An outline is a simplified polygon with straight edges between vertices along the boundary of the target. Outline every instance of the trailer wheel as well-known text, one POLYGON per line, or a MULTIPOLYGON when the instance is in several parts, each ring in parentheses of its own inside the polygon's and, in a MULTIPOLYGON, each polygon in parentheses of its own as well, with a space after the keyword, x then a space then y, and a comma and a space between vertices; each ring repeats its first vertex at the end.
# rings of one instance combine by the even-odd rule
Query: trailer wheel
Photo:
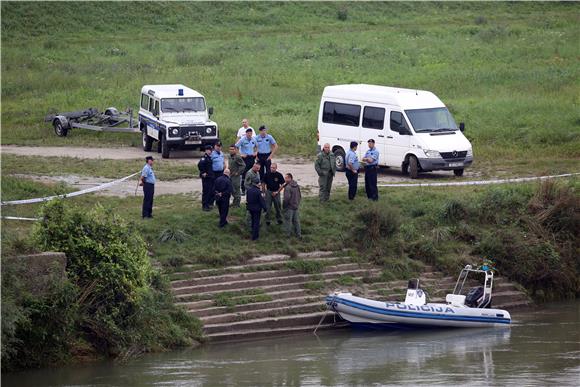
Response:
POLYGON ((453 169, 454 175, 459 177, 463 176, 464 170, 465 169, 455 169, 454 170, 453 169))
POLYGON ((68 128, 65 128, 60 120, 56 119, 53 123, 54 130, 56 135, 60 137, 66 137, 68 133, 68 128))
POLYGON ((409 174, 411 178, 412 179, 416 179, 418 175, 419 166, 417 158, 413 156, 410 156, 409 159, 409 174))
POLYGON ((146 130, 143 130, 142 132, 143 150, 147 152, 151 151, 153 142, 153 138, 152 138, 147 134, 146 130))
POLYGON ((167 143, 165 135, 162 135, 160 140, 160 144, 161 148, 162 158, 166 159, 169 158, 170 152, 169 146, 167 143))

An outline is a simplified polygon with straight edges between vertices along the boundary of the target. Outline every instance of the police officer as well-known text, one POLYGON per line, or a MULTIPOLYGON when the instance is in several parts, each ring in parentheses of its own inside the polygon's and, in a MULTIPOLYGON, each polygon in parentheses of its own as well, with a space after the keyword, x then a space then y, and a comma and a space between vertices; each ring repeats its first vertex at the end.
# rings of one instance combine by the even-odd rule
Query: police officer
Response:
POLYGON ((266 205, 263 197, 259 188, 260 182, 257 176, 252 179, 250 187, 247 188, 246 204, 251 220, 251 239, 256 241, 259 237, 260 223, 261 214, 262 210, 266 211, 266 205))
POLYGON ((274 207, 277 223, 282 225, 281 203, 280 196, 285 180, 283 175, 277 171, 277 164, 272 162, 270 173, 266 174, 265 179, 265 184, 266 188, 265 195, 265 200, 267 209, 266 212, 266 224, 270 226, 272 215, 272 204, 274 207))
POLYGON ((219 141, 214 144, 214 148, 211 154, 212 166, 212 170, 216 179, 223 174, 224 169, 228 167, 223 153, 221 150, 222 145, 219 141))
POLYGON ((259 162, 257 162, 253 164, 251 168, 246 174, 244 182, 244 186, 246 190, 251 186, 253 185, 253 181, 257 179, 259 183, 260 181, 259 171, 261 167, 261 166, 259 162))
POLYGON ((218 177, 215 181, 215 198, 219 213, 219 227, 222 228, 228 224, 227 219, 229 208, 230 197, 233 191, 232 183, 230 180, 230 170, 226 168, 221 176, 218 177))
POLYGON ((211 157, 212 151, 212 145, 206 145, 204 155, 201 159, 198 164, 199 173, 202 180, 202 209, 205 211, 210 211, 213 205, 214 195, 214 175, 212 165, 212 161, 211 157))
POLYGON ((154 159, 152 156, 145 157, 146 163, 143 168, 141 174, 140 181, 139 185, 143 186, 143 191, 144 195, 142 209, 142 218, 146 219, 148 218, 152 218, 152 212, 154 193, 154 187, 156 180, 154 172, 152 168, 153 163, 154 159))
POLYGON ((230 177, 233 189, 233 200, 232 207, 240 207, 241 195, 241 176, 245 169, 245 163, 239 154, 235 144, 229 146, 228 164, 230 172, 230 177))
POLYGON ((262 182, 262 190, 264 190, 264 179, 266 174, 270 172, 271 162, 272 158, 277 150, 278 149, 278 145, 274 137, 267 133, 268 128, 263 124, 259 129, 259 135, 255 137, 255 139, 257 146, 257 156, 259 161, 261 165, 260 173, 260 177, 262 182))
MULTIPOLYGON (((236 143, 236 147, 240 150, 240 155, 244 161, 246 166, 244 171, 242 175, 242 182, 246 181, 245 180, 246 174, 252 167, 255 161, 257 154, 257 148, 255 139, 252 134, 254 129, 248 128, 245 133, 245 136, 236 143)), ((242 195, 245 191, 245 185, 242 185, 242 195)))
POLYGON ((319 177, 319 196, 320 202, 325 202, 329 200, 333 179, 336 172, 335 155, 330 150, 330 144, 324 144, 322 152, 319 153, 316 161, 315 162, 315 169, 319 177))
POLYGON ((353 200, 355 197, 357 192, 358 176, 360 165, 356 151, 357 151, 358 144, 355 140, 350 143, 350 149, 346 155, 345 160, 346 175, 348 182, 348 196, 349 200, 353 200))
POLYGON ((378 199, 377 177, 379 156, 379 152, 376 148, 374 139, 368 139, 368 149, 362 161, 366 163, 365 166, 365 190, 367 194, 368 199, 375 201, 379 200, 378 199))

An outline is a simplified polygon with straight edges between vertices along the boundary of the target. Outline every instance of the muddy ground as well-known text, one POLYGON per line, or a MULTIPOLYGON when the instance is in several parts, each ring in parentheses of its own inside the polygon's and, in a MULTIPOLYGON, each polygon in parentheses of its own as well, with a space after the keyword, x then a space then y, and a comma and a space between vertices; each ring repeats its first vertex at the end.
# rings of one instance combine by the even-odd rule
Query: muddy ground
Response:
MULTIPOLYGON (((113 148, 55 147, 7 146, 2 146, 1 153, 25 156, 70 157, 89 159, 103 159, 126 160, 143 159, 147 153, 138 148, 125 147, 113 148)), ((287 156, 282 156, 273 160, 278 163, 278 168, 281 173, 291 172, 302 187, 305 195, 317 194, 318 178, 313 165, 314 156, 310 160, 306 158, 291 158, 287 156)), ((158 181, 155 188, 156 195, 171 194, 191 194, 196 196, 201 194, 201 182, 199 178, 192 178, 168 181, 158 181)), ((111 179, 83 176, 68 175, 56 176, 22 175, 18 176, 44 182, 63 182, 80 190, 105 183, 111 181, 111 179)), ((115 185, 97 193, 103 195, 123 197, 136 195, 136 178, 115 185)), ((201 153, 196 151, 173 151, 169 160, 161 159, 160 154, 157 158, 157 163, 182 163, 196 165, 201 153)), ((379 184, 384 183, 411 182, 410 178, 402 175, 400 169, 393 169, 381 168, 378 179, 379 184)), ((420 175, 420 180, 434 181, 453 178, 453 173, 449 171, 438 171, 420 175)), ((347 186, 347 181, 344 173, 338 173, 334 181, 333 186, 347 186)), ((463 178, 475 178, 477 173, 467 170, 463 178)), ((364 185, 364 174, 360 175, 359 186, 364 185)), ((137 190, 137 195, 141 194, 141 190, 137 190)), ((3 172, 9 174, 10 170, 3 172)), ((153 151, 154 156, 158 155, 153 151)))

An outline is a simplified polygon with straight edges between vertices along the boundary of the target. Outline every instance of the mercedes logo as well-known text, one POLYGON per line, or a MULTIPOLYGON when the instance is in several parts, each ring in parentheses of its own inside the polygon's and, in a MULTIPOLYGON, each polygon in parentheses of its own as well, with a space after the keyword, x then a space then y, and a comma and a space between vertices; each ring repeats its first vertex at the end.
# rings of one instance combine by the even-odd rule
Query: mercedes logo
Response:
POLYGON ((452 155, 455 159, 458 155, 458 153, 455 149, 452 153, 452 155))

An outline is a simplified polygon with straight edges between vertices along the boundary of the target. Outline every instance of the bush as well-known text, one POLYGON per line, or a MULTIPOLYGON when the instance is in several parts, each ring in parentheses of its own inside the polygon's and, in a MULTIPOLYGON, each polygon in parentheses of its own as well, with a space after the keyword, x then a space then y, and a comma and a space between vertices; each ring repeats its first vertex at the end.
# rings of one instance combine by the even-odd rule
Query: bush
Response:
POLYGON ((386 239, 394 235, 399 228, 401 221, 401 217, 398 209, 391 207, 384 207, 375 204, 365 208, 360 213, 356 215, 356 219, 360 224, 357 231, 353 233, 356 237, 355 243, 363 248, 373 248, 381 244, 386 239))
POLYGON ((442 220, 450 222, 455 222, 461 220, 465 218, 468 212, 463 203, 455 199, 451 199, 446 201, 441 209, 440 216, 442 220))
POLYGON ((337 19, 341 21, 346 21, 348 18, 348 9, 344 7, 341 7, 337 12, 337 19))
POLYGON ((542 229, 536 229, 540 234, 544 234, 544 230, 557 235, 560 240, 573 239, 578 240, 578 230, 580 230, 580 196, 576 195, 572 188, 561 186, 552 180, 548 180, 541 183, 533 196, 528 203, 528 208, 533 217, 533 224, 541 226, 542 229))

